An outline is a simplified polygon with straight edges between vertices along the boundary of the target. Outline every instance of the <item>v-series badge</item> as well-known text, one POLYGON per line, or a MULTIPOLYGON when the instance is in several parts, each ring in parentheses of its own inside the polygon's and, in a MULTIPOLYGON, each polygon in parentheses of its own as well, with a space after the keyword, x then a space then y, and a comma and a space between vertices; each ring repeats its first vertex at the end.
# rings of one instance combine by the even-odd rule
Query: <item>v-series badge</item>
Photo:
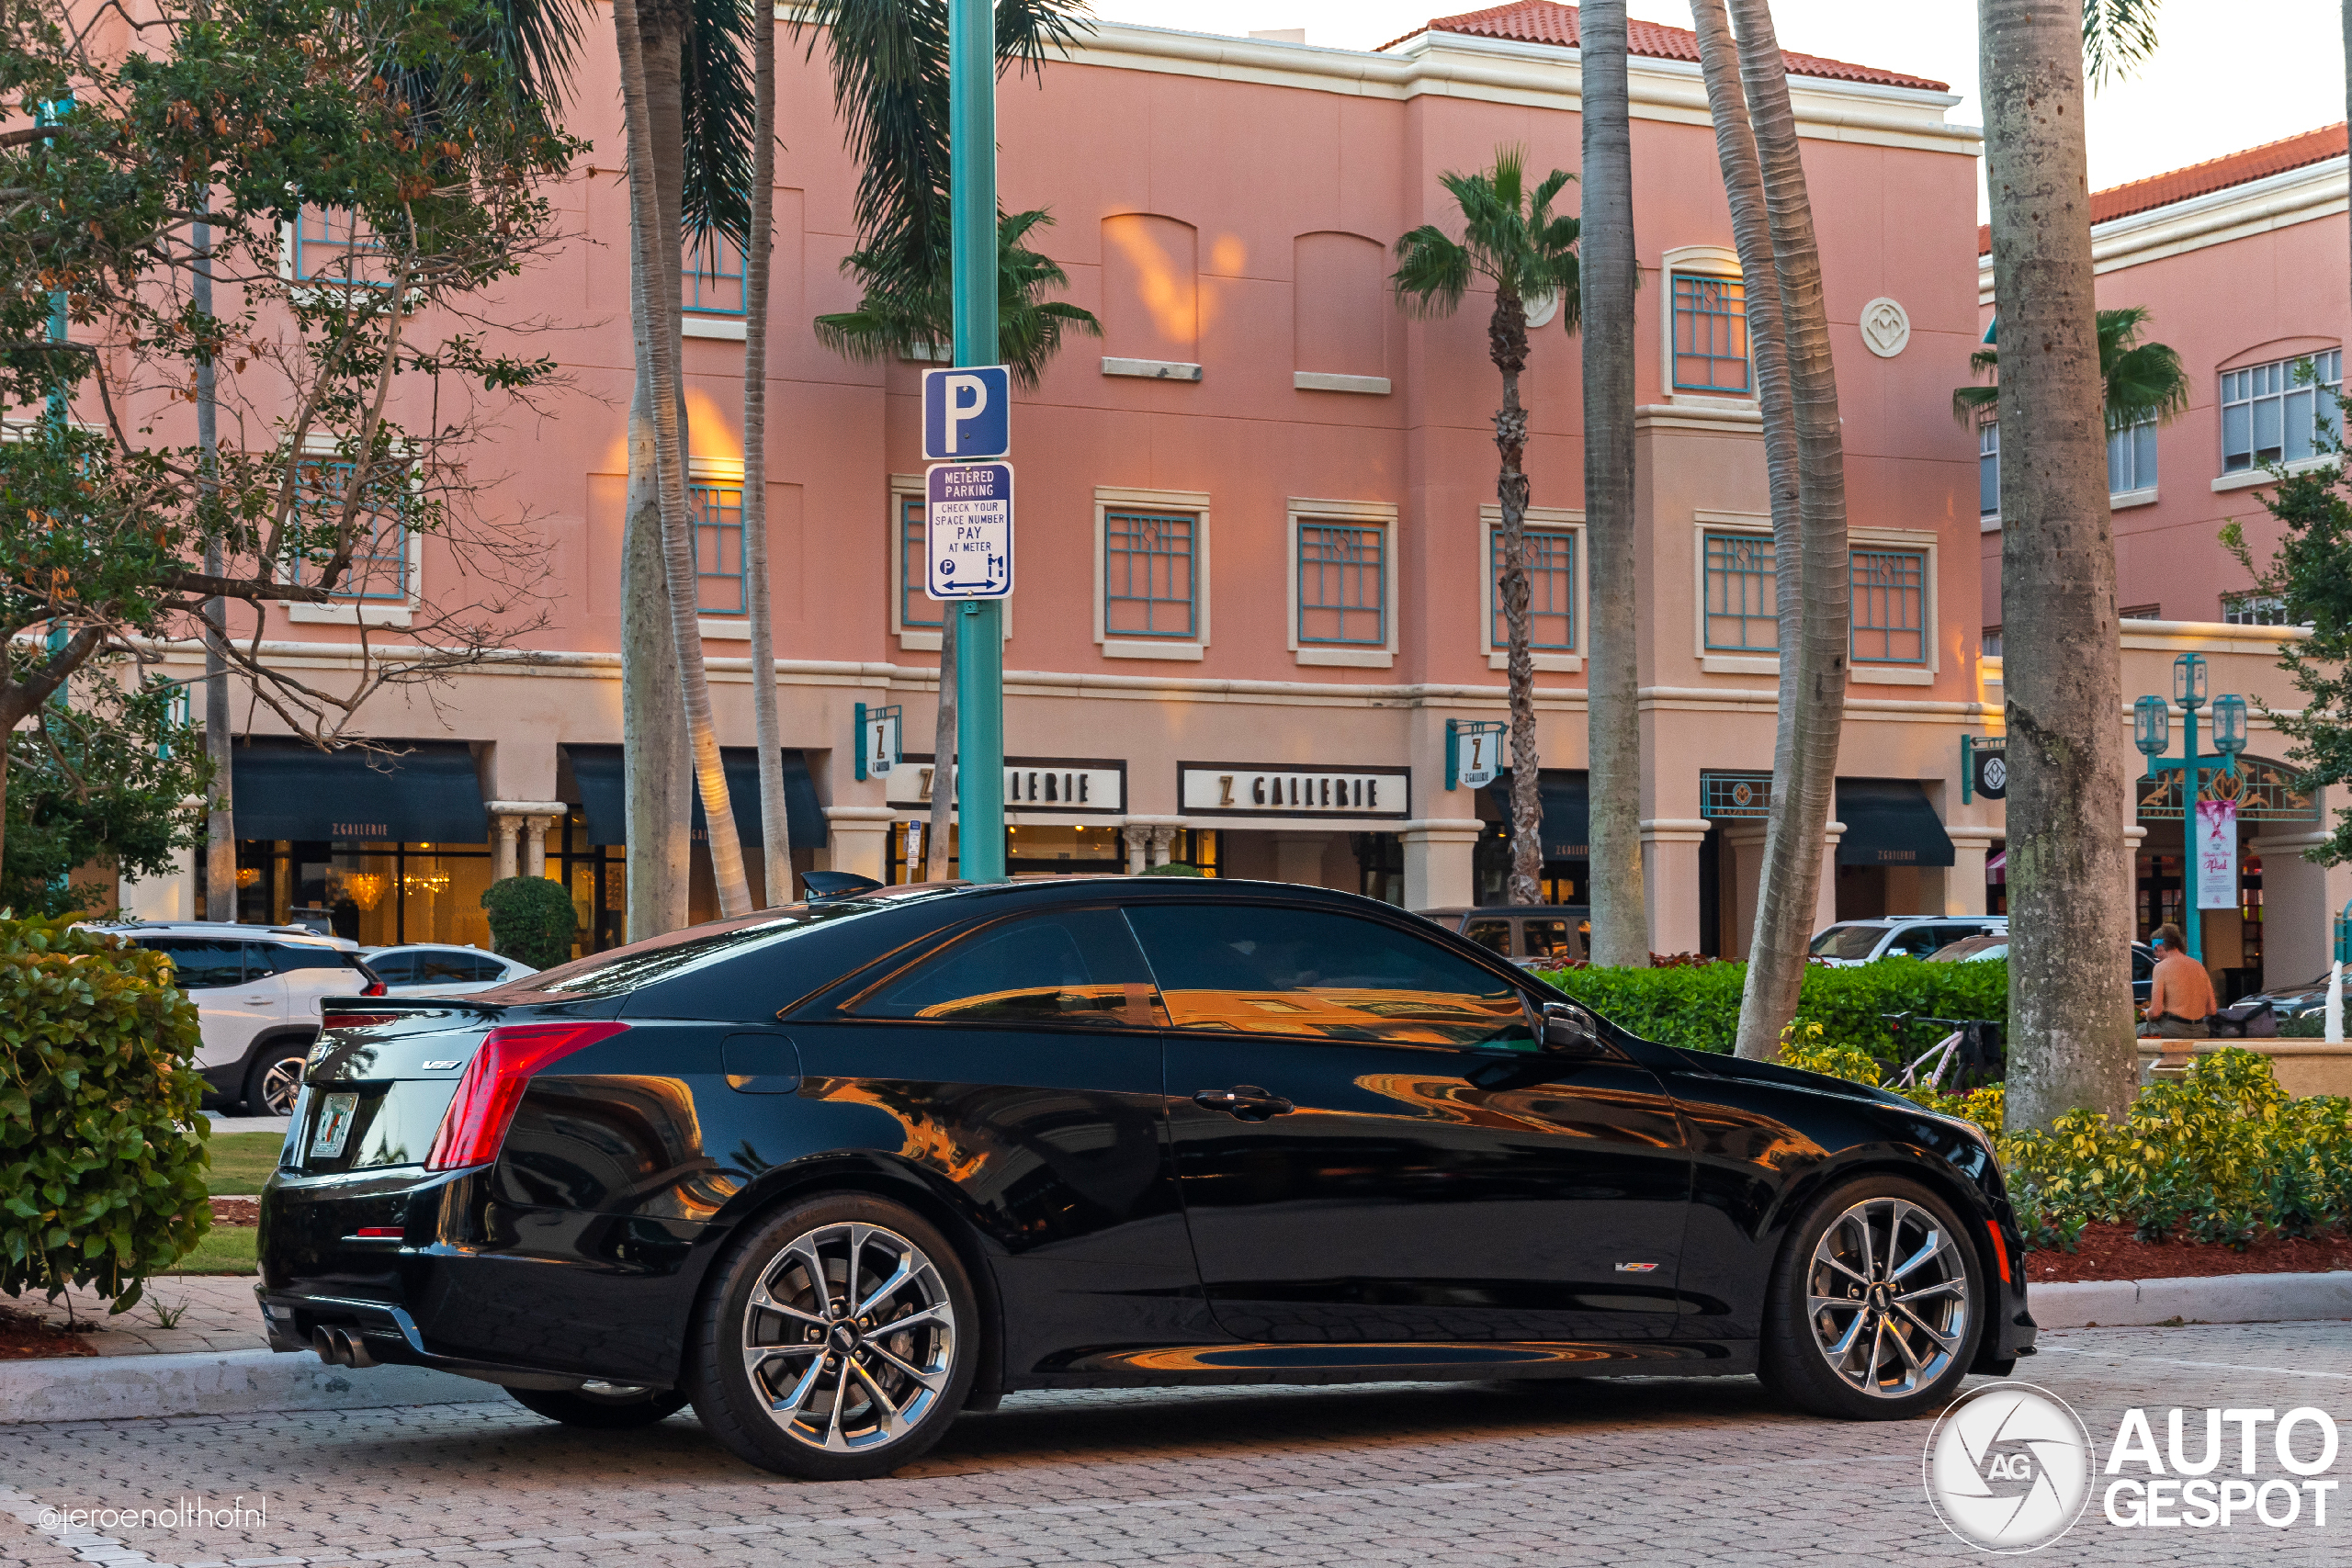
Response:
POLYGON ((1619 1262, 1614 1267, 1616 1271, 1633 1273, 1645 1273, 1657 1270, 1661 1266, 1656 1262, 1619 1262))
POLYGON ((460 1065, 458 1059, 426 1061, 421 1064, 421 1070, 433 1070, 452 1068, 460 1065))

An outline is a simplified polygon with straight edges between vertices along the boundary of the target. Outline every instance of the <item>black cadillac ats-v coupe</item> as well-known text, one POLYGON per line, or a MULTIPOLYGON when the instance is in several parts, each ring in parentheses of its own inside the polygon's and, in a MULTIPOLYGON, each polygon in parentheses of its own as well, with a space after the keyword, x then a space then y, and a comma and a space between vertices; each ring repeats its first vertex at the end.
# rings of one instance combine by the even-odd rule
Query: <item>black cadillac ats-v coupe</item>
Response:
POLYGON ((1462 938, 1387 906, 1337 892, 1235 881, 1078 877, 883 889, 683 931, 465 997, 334 1002, 261 1212, 259 1292, 273 1345, 347 1365, 420 1364, 492 1381, 543 1416, 606 1428, 656 1421, 687 1404, 727 1449, 768 1470, 825 1480, 880 1475, 924 1452, 960 1411, 992 1408, 1006 1391, 1065 1386, 1758 1373, 1786 1402, 1828 1416, 1902 1417, 1948 1399, 1967 1372, 2005 1373, 2033 1347, 2018 1233, 1991 1148, 1977 1129, 1854 1083, 1641 1041, 1462 938))

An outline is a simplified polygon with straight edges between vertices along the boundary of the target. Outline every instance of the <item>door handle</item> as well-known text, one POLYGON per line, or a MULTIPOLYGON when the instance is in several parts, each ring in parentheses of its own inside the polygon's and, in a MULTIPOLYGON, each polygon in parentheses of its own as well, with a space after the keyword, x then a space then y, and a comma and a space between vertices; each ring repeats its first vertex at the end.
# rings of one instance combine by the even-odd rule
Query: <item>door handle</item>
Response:
POLYGON ((1293 1102, 1256 1086, 1244 1085, 1224 1089, 1204 1089, 1193 1095, 1194 1102, 1205 1109, 1227 1113, 1245 1121, 1260 1121, 1295 1110, 1293 1102))

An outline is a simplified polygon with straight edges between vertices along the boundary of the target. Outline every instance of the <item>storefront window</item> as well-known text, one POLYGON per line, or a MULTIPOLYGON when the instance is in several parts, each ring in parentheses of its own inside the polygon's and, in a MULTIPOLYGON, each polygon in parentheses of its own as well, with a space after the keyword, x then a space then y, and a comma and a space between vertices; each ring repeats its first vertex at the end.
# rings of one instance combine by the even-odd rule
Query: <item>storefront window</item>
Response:
MULTIPOLYGON (((489 846, 341 840, 242 840, 238 846, 238 919, 248 923, 315 925, 368 946, 427 942, 489 946, 488 925, 479 899, 492 877, 489 846)), ((198 859, 198 898, 202 898, 203 861, 198 859)))

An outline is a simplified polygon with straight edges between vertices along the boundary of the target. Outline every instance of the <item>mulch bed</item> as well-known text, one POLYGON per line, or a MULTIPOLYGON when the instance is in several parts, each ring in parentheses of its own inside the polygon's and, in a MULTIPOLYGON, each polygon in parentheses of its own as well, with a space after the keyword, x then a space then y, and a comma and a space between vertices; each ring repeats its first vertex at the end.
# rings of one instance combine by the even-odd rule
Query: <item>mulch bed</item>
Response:
MULTIPOLYGON (((43 1319, 20 1308, 0 1303, 0 1359, 87 1356, 96 1355, 81 1334, 50 1326, 43 1319)), ((96 1325, 90 1323, 84 1331, 94 1330, 96 1325)))
POLYGON ((222 1226, 255 1226, 258 1223, 259 1198, 254 1197, 216 1197, 209 1199, 213 1224, 222 1226))
POLYGON ((2243 1252, 2217 1244, 2194 1244, 2177 1239, 2154 1244, 2137 1241, 2130 1225, 2094 1223, 2084 1229, 2077 1252, 2033 1251, 2026 1257, 2029 1283, 2118 1280, 2352 1269, 2352 1238, 2337 1232, 2314 1239, 2293 1239, 2263 1233, 2243 1252))

